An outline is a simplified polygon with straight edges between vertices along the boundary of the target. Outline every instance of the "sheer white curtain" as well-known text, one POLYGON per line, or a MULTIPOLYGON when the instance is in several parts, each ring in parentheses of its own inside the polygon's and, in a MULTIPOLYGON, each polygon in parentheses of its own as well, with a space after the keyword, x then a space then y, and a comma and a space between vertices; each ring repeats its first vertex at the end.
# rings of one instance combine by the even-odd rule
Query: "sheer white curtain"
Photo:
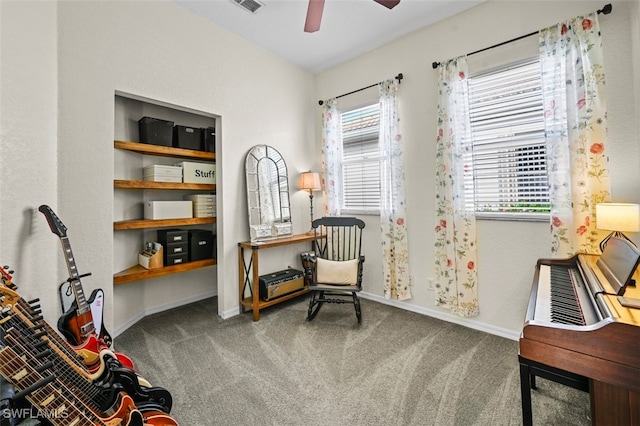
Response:
POLYGON ((479 315, 476 242, 476 224, 473 205, 473 192, 465 192, 465 179, 472 178, 473 170, 471 160, 472 146, 468 113, 467 61, 465 56, 444 62, 439 66, 436 152, 436 180, 435 273, 436 277, 435 288, 436 305, 447 308, 453 313, 466 317, 479 315))
POLYGON ((605 79, 602 46, 597 15, 594 13, 588 16, 575 18, 540 31, 539 39, 542 70, 548 166, 550 184, 552 252, 562 256, 570 256, 578 252, 598 254, 600 238, 596 229, 595 204, 608 201, 610 196, 610 186, 606 145, 607 121, 605 99, 605 79))
POLYGON ((323 206, 324 212, 324 216, 340 216, 340 196, 342 177, 342 143, 341 120, 337 105, 336 99, 332 98, 323 103, 322 116, 322 171, 321 175, 324 201, 323 206))
POLYGON ((383 82, 379 84, 380 106, 379 145, 380 159, 380 210, 384 288, 385 298, 403 300, 411 298, 410 277, 408 259, 408 241, 404 184, 405 178, 405 170, 403 156, 403 143, 399 128, 399 120, 397 95, 399 83, 394 78, 383 82))

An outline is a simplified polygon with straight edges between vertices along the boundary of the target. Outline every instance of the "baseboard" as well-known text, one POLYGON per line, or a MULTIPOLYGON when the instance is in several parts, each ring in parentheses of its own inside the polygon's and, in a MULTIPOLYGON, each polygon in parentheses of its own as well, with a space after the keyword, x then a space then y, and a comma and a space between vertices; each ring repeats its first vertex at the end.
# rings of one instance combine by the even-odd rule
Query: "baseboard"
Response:
POLYGON ((150 307, 139 312, 134 316, 130 318, 123 324, 114 330, 111 334, 113 338, 118 336, 146 316, 161 312, 209 298, 217 296, 217 291, 211 291, 183 299, 173 301, 170 303, 150 307))
POLYGON ((472 319, 464 318, 436 309, 421 307, 400 301, 387 299, 381 296, 365 292, 358 293, 362 298, 402 309, 460 325, 502 337, 513 340, 518 341, 521 333, 499 327, 476 321, 472 319))

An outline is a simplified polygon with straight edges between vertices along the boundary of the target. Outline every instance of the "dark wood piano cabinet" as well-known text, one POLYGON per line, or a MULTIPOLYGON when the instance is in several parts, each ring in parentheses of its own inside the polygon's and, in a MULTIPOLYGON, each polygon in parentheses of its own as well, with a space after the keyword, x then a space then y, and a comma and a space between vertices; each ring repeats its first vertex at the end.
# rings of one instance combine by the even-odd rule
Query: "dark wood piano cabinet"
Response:
MULTIPOLYGON (((537 265, 526 319, 521 336, 519 354, 521 374, 523 425, 534 425, 531 410, 531 388, 535 389, 535 376, 545 377, 584 390, 590 392, 592 425, 640 425, 640 310, 621 306, 616 296, 604 295, 604 300, 613 315, 595 324, 581 327, 568 327, 537 321, 533 318, 535 307, 540 264, 576 261, 577 257, 566 260, 540 260, 537 265), (588 387, 583 386, 586 380, 588 387)), ((628 286, 625 296, 640 299, 640 288, 628 286)), ((581 255, 583 262, 594 268, 597 256, 581 255)), ((640 286, 640 275, 637 271, 634 277, 640 286)), ((601 282, 604 278, 596 271, 596 279, 601 282)))

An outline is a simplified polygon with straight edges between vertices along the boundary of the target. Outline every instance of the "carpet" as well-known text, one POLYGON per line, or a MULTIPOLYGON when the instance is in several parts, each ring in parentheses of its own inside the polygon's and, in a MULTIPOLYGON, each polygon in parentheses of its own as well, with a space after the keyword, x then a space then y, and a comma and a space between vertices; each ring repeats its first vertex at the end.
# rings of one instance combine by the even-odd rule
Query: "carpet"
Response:
MULTIPOLYGON (((133 359, 139 373, 155 386, 162 386, 171 392, 174 402, 171 414, 181 426, 236 425, 443 425, 522 425, 517 342, 369 300, 362 300, 363 323, 358 327, 352 305, 325 305, 313 322, 306 322, 307 297, 301 297, 261 311, 261 320, 253 323, 250 312, 225 320, 217 316, 217 299, 208 299, 144 318, 115 339, 115 348, 133 359)), ((532 391, 534 425, 589 425, 589 394, 537 377, 538 390, 532 391)))

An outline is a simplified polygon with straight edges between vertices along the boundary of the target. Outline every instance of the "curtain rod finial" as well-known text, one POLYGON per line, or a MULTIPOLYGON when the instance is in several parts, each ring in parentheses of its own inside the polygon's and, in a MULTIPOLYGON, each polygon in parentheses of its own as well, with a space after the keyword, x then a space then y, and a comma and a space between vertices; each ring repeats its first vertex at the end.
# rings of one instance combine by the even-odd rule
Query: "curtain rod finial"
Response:
POLYGON ((400 84, 403 78, 404 78, 403 73, 399 73, 395 78, 397 79, 400 84))
POLYGON ((432 67, 433 69, 437 69, 440 65, 440 64, 441 63, 436 61, 432 63, 432 67))
POLYGON ((606 15, 610 14, 612 11, 612 4, 609 3, 604 6, 603 9, 597 11, 598 14, 602 13, 606 15))
POLYGON ((319 100, 318 102, 321 107, 324 103, 324 101, 323 100, 319 100))

